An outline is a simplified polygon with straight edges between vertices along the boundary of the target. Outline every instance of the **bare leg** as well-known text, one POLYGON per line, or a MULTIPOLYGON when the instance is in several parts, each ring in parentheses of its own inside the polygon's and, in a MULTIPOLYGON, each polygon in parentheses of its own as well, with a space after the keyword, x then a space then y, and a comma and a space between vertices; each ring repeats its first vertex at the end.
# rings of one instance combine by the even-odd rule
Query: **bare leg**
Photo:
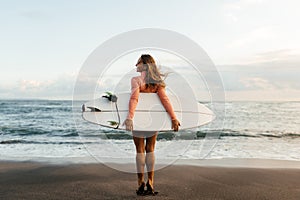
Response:
POLYGON ((157 132, 150 137, 146 138, 146 164, 148 175, 148 181, 151 187, 153 188, 154 180, 154 172, 155 156, 154 152, 157 135, 157 132))
POLYGON ((144 138, 137 137, 133 136, 133 138, 136 148, 136 164, 138 179, 138 186, 140 186, 144 181, 144 177, 145 159, 145 151, 144 138))

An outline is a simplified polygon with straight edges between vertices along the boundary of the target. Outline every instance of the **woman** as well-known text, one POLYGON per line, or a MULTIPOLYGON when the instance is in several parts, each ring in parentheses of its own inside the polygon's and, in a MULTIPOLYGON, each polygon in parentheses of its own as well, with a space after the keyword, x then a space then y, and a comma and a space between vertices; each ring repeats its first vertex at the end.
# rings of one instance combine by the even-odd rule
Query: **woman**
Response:
POLYGON ((147 54, 143 54, 139 59, 136 65, 137 71, 141 73, 141 76, 133 77, 131 81, 131 95, 129 103, 129 110, 127 118, 124 122, 125 127, 128 131, 132 131, 134 143, 136 147, 136 163, 138 179, 138 190, 136 191, 137 195, 146 195, 150 194, 155 195, 154 188, 154 161, 155 163, 154 151, 156 139, 158 132, 154 132, 136 131, 133 130, 133 120, 135 109, 137 105, 140 92, 145 93, 157 93, 163 105, 170 116, 172 123, 172 128, 174 131, 178 131, 180 124, 176 117, 171 104, 165 92, 165 84, 157 67, 154 58, 147 54), (144 169, 146 163, 148 175, 148 180, 145 185, 144 178, 144 169), (147 190, 143 190, 146 185, 147 190), (146 138, 146 146, 144 143, 146 138))

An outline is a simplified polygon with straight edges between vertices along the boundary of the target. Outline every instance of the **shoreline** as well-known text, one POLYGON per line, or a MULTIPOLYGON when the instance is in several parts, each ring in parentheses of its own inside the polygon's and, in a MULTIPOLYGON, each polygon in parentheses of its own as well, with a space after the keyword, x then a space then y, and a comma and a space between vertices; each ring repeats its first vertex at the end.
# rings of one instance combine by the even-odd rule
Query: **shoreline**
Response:
MULTIPOLYGON (((160 169, 171 165, 180 166, 210 167, 247 168, 286 169, 300 169, 300 161, 296 160, 265 159, 255 158, 223 158, 221 159, 179 159, 174 161, 172 160, 156 159, 156 166, 163 166, 157 168, 160 169)), ((0 164, 5 163, 32 163, 54 165, 67 165, 98 164, 102 164, 107 166, 114 165, 135 165, 135 162, 133 160, 123 159, 122 158, 116 159, 112 163, 112 159, 103 159, 100 161, 92 157, 64 157, 60 158, 56 157, 40 157, 38 158, 30 158, 24 159, 16 158, 15 160, 11 159, 4 160, 0 160, 0 164)))
POLYGON ((246 199, 270 199, 274 200, 291 199, 300 199, 300 168, 259 168, 243 167, 199 166, 183 165, 177 164, 168 166, 155 172, 155 189, 160 193, 154 197, 140 197, 136 196, 135 191, 137 188, 137 179, 135 174, 119 171, 100 163, 61 164, 34 162, 7 162, 0 161, 0 199, 145 199, 246 199))

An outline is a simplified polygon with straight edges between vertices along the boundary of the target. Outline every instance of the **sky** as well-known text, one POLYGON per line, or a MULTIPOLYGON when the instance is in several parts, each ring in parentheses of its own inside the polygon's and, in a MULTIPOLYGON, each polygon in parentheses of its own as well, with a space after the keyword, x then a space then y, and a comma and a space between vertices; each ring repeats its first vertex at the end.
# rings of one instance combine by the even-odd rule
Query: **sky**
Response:
MULTIPOLYGON (((81 1, 77 0, 27 1, 16 0, 6 1, 0 0, 0 65, 2 73, 0 73, 0 99, 21 99, 25 98, 58 99, 72 99, 74 84, 80 69, 87 58, 97 47, 114 36, 129 31, 144 28, 155 28, 171 30, 186 36, 202 47, 215 64, 221 76, 225 90, 226 100, 231 101, 237 100, 256 101, 300 101, 300 83, 299 79, 300 65, 300 14, 298 10, 300 2, 296 0, 214 0, 210 1, 188 0, 154 0, 150 1, 124 0, 95 0, 81 1)), ((132 55, 127 57, 127 63, 132 63, 133 68, 137 58, 132 61, 132 55)), ((167 65, 167 59, 158 58, 163 65, 167 65)))

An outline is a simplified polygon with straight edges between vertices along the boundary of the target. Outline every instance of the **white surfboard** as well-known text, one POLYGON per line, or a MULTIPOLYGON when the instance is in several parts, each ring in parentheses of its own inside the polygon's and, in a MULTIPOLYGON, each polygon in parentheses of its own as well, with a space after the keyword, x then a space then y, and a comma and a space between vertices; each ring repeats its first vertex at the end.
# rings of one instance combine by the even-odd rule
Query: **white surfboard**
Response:
MULTIPOLYGON (((130 93, 115 94, 118 98, 116 104, 107 98, 102 97, 85 103, 82 107, 82 116, 84 120, 106 127, 122 129, 126 127, 122 125, 127 116, 130 96, 130 93)), ((166 111, 156 93, 140 93, 140 94, 133 121, 133 130, 140 131, 171 131, 171 120, 169 115, 166 111)), ((193 99, 177 97, 173 95, 168 95, 176 115, 181 124, 180 129, 188 129, 197 127, 210 123, 215 117, 214 113, 204 105, 193 99)))

